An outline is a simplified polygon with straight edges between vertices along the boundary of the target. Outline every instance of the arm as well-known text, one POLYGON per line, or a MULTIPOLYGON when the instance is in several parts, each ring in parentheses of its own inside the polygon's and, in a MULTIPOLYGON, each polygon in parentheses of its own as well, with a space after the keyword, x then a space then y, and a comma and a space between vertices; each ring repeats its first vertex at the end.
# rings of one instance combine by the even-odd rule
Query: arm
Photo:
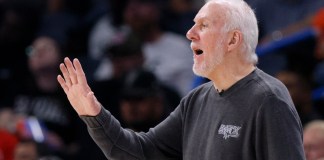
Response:
POLYGON ((256 120, 256 133, 255 146, 258 160, 274 160, 278 159, 295 160, 304 160, 305 158, 303 147, 302 131, 302 127, 297 113, 293 105, 289 105, 288 103, 277 97, 270 95, 264 100, 263 104, 259 110, 256 120))
POLYGON ((181 127, 178 127, 177 119, 176 117, 177 111, 173 112, 167 119, 147 133, 142 133, 144 132, 137 133, 131 130, 125 129, 122 128, 119 123, 108 111, 103 108, 99 114, 95 117, 85 116, 81 116, 81 119, 87 124, 89 133, 96 143, 101 149, 108 158, 133 160, 144 159, 160 160, 161 159, 181 159, 181 127))
POLYGON ((64 59, 65 65, 61 63, 60 68, 63 74, 63 77, 59 75, 58 80, 73 107, 81 118, 87 125, 89 133, 97 144, 108 158, 117 159, 125 159, 129 160, 138 159, 172 159, 166 157, 175 157, 177 158, 181 156, 181 137, 182 131, 181 114, 180 109, 176 109, 167 119, 153 129, 152 129, 147 133, 136 133, 130 130, 121 128, 119 123, 109 112, 102 108, 88 85, 80 63, 77 59, 74 59, 73 63, 67 58, 64 59))

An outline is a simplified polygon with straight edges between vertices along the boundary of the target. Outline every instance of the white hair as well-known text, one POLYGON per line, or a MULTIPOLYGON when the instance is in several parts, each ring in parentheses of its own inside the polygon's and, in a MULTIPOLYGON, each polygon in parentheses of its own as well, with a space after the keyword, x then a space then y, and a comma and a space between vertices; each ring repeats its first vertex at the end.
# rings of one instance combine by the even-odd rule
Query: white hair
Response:
POLYGON ((315 133, 318 137, 313 137, 316 138, 324 138, 324 120, 320 120, 320 119, 318 120, 314 120, 307 123, 306 124, 304 127, 304 135, 311 132, 315 133))
POLYGON ((321 130, 324 135, 324 120, 314 120, 309 122, 304 126, 304 130, 313 129, 311 128, 316 129, 314 128, 321 130))
POLYGON ((226 20, 226 22, 222 29, 224 30, 222 31, 229 31, 235 29, 237 29, 241 31, 243 35, 243 45, 242 49, 245 50, 247 61, 256 65, 258 61, 258 58, 255 52, 256 47, 258 43, 258 35, 259 33, 257 21, 255 14, 251 7, 243 0, 206 0, 206 3, 213 2, 221 5, 226 8, 225 9, 225 13, 224 13, 226 20))

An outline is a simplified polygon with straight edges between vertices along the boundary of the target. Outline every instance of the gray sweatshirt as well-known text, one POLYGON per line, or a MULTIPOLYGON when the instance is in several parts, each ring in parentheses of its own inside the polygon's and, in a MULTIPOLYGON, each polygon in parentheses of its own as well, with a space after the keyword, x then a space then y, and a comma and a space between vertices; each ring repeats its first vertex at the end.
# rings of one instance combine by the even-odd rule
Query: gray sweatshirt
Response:
POLYGON ((141 132, 137 133, 127 129, 123 129, 115 118, 108 111, 104 109, 95 117, 81 116, 81 118, 87 125, 90 135, 101 149, 108 159, 133 160, 156 160, 173 159, 196 160, 305 160, 302 138, 302 127, 299 118, 289 94, 286 88, 281 82, 258 69, 257 69, 220 94, 216 90, 211 82, 204 84, 190 92, 187 96, 183 98, 178 106, 163 122, 151 129, 146 133, 141 132))

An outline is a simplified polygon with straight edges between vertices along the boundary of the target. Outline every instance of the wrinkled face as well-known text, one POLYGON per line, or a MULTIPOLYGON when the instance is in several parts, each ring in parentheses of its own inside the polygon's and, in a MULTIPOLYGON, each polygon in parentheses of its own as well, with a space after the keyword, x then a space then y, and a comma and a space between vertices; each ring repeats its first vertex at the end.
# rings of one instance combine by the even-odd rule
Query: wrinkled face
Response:
POLYGON ((191 44, 191 48, 193 52, 194 63, 193 68, 194 73, 200 76, 206 77, 208 78, 211 73, 215 70, 215 68, 223 62, 225 47, 225 34, 222 30, 224 23, 224 17, 221 17, 222 9, 219 5, 212 3, 208 3, 204 6, 203 6, 196 16, 194 20, 195 24, 187 33, 187 38, 192 41, 191 44))
POLYGON ((305 132, 304 133, 304 146, 306 157, 307 160, 315 160, 324 159, 324 139, 323 135, 319 135, 320 133, 313 129, 314 130, 309 130, 305 132))

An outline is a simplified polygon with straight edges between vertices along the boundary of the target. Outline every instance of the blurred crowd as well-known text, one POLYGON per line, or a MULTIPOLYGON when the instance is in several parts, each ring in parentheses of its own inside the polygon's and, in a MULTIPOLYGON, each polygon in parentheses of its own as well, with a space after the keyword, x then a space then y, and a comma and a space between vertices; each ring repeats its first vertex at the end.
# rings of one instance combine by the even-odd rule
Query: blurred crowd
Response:
MULTIPOLYGON (((186 37, 186 33, 194 23, 193 20, 200 7, 204 4, 204 0, 0 0, 0 46, 2 58, 0 60, 0 160, 71 160, 106 159, 88 134, 86 127, 73 110, 56 79, 59 72, 59 66, 64 57, 79 58, 84 68, 88 82, 98 99, 120 122, 124 127, 140 132, 147 131, 168 116, 186 94, 192 89, 209 80, 194 76, 192 69, 192 52, 190 48, 190 42, 186 37)), ((259 22, 260 33, 257 51, 259 62, 257 67, 276 77, 286 85, 291 95, 305 129, 305 149, 308 160, 324 158, 324 0, 311 1, 301 0, 246 0, 255 11, 259 22)))

